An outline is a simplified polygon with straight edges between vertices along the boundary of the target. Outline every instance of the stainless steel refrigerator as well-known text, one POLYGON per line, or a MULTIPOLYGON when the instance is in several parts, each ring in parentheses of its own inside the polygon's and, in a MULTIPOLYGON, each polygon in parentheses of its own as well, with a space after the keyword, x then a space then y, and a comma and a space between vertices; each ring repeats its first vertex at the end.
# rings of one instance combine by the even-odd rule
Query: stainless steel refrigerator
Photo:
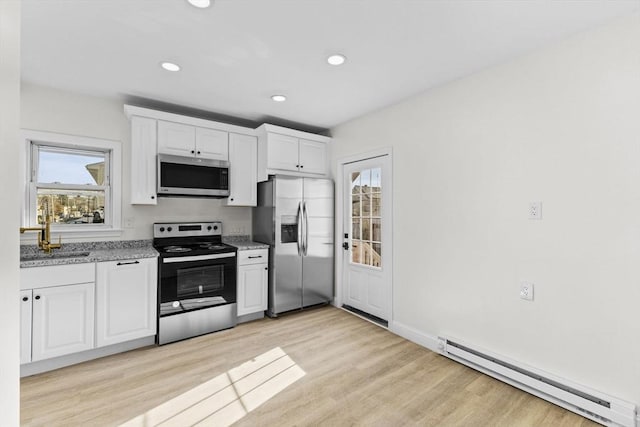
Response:
POLYGON ((258 184, 258 205, 253 210, 253 240, 270 245, 269 256, 269 267, 268 316, 275 317, 282 313, 315 305, 330 302, 334 295, 334 188, 332 180, 321 179, 288 177, 278 175, 258 184))

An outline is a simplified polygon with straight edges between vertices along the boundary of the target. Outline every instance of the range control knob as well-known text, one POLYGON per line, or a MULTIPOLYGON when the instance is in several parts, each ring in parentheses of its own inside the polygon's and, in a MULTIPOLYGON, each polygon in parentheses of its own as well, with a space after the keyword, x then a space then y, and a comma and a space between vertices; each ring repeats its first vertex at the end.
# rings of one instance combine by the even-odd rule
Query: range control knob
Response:
POLYGON ((160 227, 159 230, 160 232, 164 232, 165 230, 165 228, 164 227, 160 227))
POLYGON ((216 224, 213 228, 214 230, 218 230, 218 226, 216 224))
POLYGON ((212 226, 208 226, 207 229, 208 231, 212 230, 212 226))
POLYGON ((172 230, 172 227, 168 227, 167 230, 169 232, 173 231, 172 230))

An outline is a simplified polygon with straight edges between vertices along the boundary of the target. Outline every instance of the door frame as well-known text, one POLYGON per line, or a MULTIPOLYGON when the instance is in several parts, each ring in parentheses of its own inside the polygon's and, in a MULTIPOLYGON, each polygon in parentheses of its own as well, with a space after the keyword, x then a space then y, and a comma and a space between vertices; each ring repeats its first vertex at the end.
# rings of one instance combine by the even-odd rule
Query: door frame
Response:
POLYGON ((384 147, 377 149, 336 159, 336 175, 335 189, 336 187, 335 210, 335 281, 336 285, 334 303, 336 307, 341 308, 344 302, 344 265, 343 261, 344 257, 342 248, 344 229, 344 175, 343 170, 345 165, 378 157, 388 156, 389 160, 389 169, 386 173, 390 174, 391 186, 391 191, 383 192, 384 196, 390 205, 388 210, 389 214, 389 222, 391 229, 391 238, 389 242, 385 244, 385 256, 391 269, 389 276, 391 279, 391 283, 388 289, 388 295, 389 303, 387 316, 387 320, 390 326, 393 320, 393 293, 394 281, 393 246, 394 234, 393 230, 394 226, 393 215, 394 210, 393 195, 393 151, 392 147, 384 147))

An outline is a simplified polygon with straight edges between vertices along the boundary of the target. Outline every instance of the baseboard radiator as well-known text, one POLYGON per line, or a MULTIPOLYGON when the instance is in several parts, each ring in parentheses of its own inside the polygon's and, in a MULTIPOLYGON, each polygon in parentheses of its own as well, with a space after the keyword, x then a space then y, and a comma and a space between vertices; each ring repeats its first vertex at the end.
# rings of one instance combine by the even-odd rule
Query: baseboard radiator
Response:
POLYGON ((640 427, 637 423, 636 405, 594 391, 542 372, 530 367, 520 366, 515 362, 503 357, 492 354, 484 350, 477 349, 454 338, 438 337, 438 350, 443 355, 502 381, 601 424, 609 426, 640 427))

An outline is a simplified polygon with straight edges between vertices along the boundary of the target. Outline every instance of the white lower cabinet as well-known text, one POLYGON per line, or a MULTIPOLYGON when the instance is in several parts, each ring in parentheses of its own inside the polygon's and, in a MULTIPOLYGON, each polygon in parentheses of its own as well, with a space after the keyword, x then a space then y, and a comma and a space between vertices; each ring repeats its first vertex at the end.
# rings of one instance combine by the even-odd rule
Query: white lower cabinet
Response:
POLYGON ((32 325, 32 297, 33 291, 31 289, 20 291, 20 297, 21 301, 20 306, 20 362, 22 364, 31 362, 32 325))
POLYGON ((36 361, 91 349, 94 347, 94 282, 60 286, 33 289, 32 320, 32 361, 36 361))
POLYGON ((156 324, 157 262, 156 257, 136 260, 127 260, 97 263, 96 274, 96 289, 97 295, 96 302, 96 346, 100 347, 154 335, 156 331, 156 324))
POLYGON ((254 250, 248 250, 238 251, 237 310, 238 316, 261 312, 267 310, 268 269, 268 249, 256 249, 254 250))

